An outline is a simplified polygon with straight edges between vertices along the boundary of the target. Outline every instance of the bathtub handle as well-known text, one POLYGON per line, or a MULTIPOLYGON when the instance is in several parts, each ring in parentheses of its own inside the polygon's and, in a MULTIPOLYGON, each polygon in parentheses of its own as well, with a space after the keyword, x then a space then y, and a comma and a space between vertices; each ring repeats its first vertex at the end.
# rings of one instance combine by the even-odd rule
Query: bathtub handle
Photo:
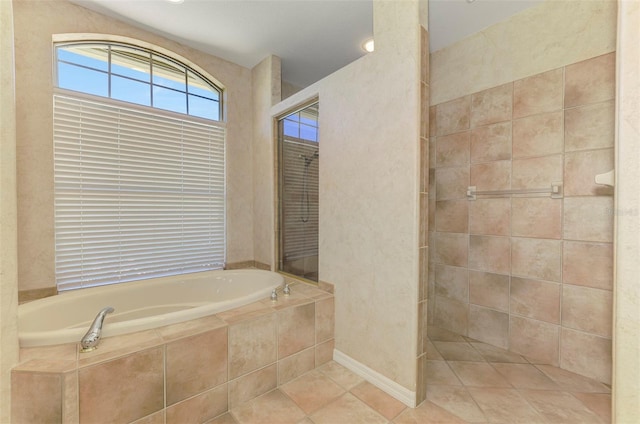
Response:
MULTIPOLYGON (((285 296, 289 296, 291 292, 290 288, 289 283, 285 283, 285 284, 282 289, 283 293, 285 296)), ((279 287, 272 290, 270 298, 273 301, 277 301, 278 297, 277 291, 279 290, 279 287)))
POLYGON ((107 314, 114 312, 114 307, 105 307, 99 312, 93 321, 88 331, 83 337, 80 342, 82 347, 81 352, 88 352, 96 349, 101 337, 103 323, 105 318, 107 314))

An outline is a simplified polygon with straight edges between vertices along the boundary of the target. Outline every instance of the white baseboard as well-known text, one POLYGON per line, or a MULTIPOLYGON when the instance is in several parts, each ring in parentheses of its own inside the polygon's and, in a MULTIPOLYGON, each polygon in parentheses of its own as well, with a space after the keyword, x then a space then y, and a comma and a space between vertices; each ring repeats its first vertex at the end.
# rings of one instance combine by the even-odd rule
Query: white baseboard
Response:
POLYGON ((333 357, 334 361, 347 368, 377 387, 406 405, 412 408, 416 408, 416 392, 410 390, 356 360, 334 348, 333 357))

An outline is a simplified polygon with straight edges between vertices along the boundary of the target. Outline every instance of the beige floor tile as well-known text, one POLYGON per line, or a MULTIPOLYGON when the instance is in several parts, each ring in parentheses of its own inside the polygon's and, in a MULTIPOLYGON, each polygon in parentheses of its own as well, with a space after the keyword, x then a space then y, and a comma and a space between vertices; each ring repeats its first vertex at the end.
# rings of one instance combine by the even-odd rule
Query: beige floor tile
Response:
POLYGON ((437 405, 443 408, 466 421, 476 423, 486 421, 486 418, 465 387, 443 386, 427 386, 427 399, 437 405))
POLYGON ((586 393, 610 393, 611 391, 607 386, 599 382, 577 374, 549 365, 535 365, 539 369, 558 384, 562 390, 586 393))
POLYGON ((432 360, 445 360, 435 347, 433 343, 431 341, 427 341, 426 344, 426 351, 427 359, 432 360))
POLYGON ((508 381, 489 364, 484 362, 460 362, 449 362, 449 364, 455 373, 460 379, 465 386, 474 387, 510 388, 511 386, 508 381))
POLYGON ((454 342, 434 341, 433 344, 445 360, 452 361, 474 361, 483 362, 484 360, 482 356, 467 342, 454 342))
POLYGON ((339 423, 360 424, 385 424, 389 421, 369 407, 350 393, 347 393, 316 412, 310 417, 314 424, 335 424, 339 423))
POLYGON ((554 391, 521 390, 520 394, 542 415, 550 422, 556 424, 572 424, 576 423, 585 424, 597 424, 602 422, 597 415, 592 412, 582 403, 570 394, 566 392, 554 391))
POLYGON ((326 405, 340 396, 345 393, 345 390, 321 372, 314 370, 280 387, 280 390, 288 396, 307 414, 311 413, 326 405))
POLYGON ((370 383, 365 381, 352 389, 351 393, 361 400, 380 414, 390 420, 395 417, 407 407, 404 404, 386 393, 370 383))
POLYGON ((296 423, 304 418, 305 414, 301 409, 297 407, 293 401, 276 389, 268 393, 250 401, 237 408, 232 409, 231 414, 238 424, 271 424, 275 423, 282 424, 292 424, 296 423))
POLYGON ((230 413, 227 413, 223 415, 212 420, 207 422, 206 424, 237 424, 237 421, 232 417, 230 413))
POLYGON ((544 418, 531 406, 527 402, 524 398, 520 396, 516 390, 512 389, 480 388, 469 388, 468 391, 483 411, 489 422, 494 423, 517 424, 515 423, 530 424, 536 424, 545 422, 544 418))
POLYGON ((437 327, 429 326, 427 332, 428 338, 432 341, 441 341, 462 342, 466 341, 462 335, 461 335, 448 330, 437 327))
POLYGON ((490 362, 511 363, 528 363, 528 361, 522 356, 494 346, 485 343, 477 342, 472 342, 471 344, 484 358, 486 360, 490 362))
POLYGON ((338 363, 332 361, 318 368, 318 370, 344 388, 344 389, 349 390, 365 380, 359 376, 338 363))
POLYGON ((611 423, 612 418, 611 409, 611 394, 595 393, 571 393, 593 412, 599 416, 604 423, 611 423))
POLYGON ((434 361, 428 360, 427 363, 426 378, 427 386, 432 385, 447 385, 460 386, 461 382, 445 361, 434 361))
POLYGON ((454 415, 437 405, 427 400, 422 403, 421 405, 414 409, 410 408, 407 409, 398 416, 393 422, 395 424, 465 424, 464 420, 454 415))
POLYGON ((509 381, 510 384, 519 389, 553 390, 560 390, 558 385, 533 365, 525 364, 493 363, 492 366, 509 381))

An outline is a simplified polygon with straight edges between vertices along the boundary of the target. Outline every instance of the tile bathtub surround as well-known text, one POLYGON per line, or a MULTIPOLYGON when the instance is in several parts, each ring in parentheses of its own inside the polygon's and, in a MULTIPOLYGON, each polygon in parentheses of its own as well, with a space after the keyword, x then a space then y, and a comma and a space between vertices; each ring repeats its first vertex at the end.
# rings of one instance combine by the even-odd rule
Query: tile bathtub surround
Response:
POLYGON ((12 372, 13 407, 14 422, 156 422, 176 423, 209 421, 235 407, 273 390, 330 361, 332 356, 334 316, 333 295, 313 286, 292 281, 292 295, 273 302, 267 299, 215 315, 142 332, 103 339, 97 351, 80 355, 76 344, 21 349, 21 362, 12 372), (33 393, 42 393, 34 405, 33 393))
POLYGON ((615 53, 609 53, 429 107, 432 123, 430 144, 435 160, 430 161, 429 219, 436 225, 429 225, 430 255, 429 294, 430 322, 463 335, 524 355, 536 363, 551 364, 610 384, 613 269, 613 189, 595 184, 594 175, 613 169, 615 53), (533 195, 526 196, 480 197, 474 201, 465 200, 467 185, 477 186, 479 190, 504 190, 548 187, 552 182, 564 182, 564 197, 560 199, 533 195))

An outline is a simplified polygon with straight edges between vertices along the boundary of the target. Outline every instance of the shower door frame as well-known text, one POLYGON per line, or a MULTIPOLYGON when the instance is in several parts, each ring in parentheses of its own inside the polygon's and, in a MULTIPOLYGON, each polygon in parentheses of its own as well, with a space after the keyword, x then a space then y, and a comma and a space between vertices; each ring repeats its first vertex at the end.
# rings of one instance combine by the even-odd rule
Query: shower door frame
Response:
MULTIPOLYGON (((283 214, 283 194, 284 174, 282 166, 283 162, 283 144, 281 138, 285 137, 281 129, 281 122, 288 116, 296 113, 316 104, 319 106, 319 97, 314 97, 299 104, 274 117, 274 121, 275 161, 275 165, 274 170, 275 174, 275 197, 276 201, 275 208, 275 216, 276 220, 275 227, 275 249, 274 247, 275 258, 274 265, 277 272, 294 278, 303 280, 309 283, 318 285, 318 281, 312 280, 299 275, 284 271, 284 244, 283 229, 284 225, 283 214)), ((320 142, 318 137, 318 152, 320 142)))

